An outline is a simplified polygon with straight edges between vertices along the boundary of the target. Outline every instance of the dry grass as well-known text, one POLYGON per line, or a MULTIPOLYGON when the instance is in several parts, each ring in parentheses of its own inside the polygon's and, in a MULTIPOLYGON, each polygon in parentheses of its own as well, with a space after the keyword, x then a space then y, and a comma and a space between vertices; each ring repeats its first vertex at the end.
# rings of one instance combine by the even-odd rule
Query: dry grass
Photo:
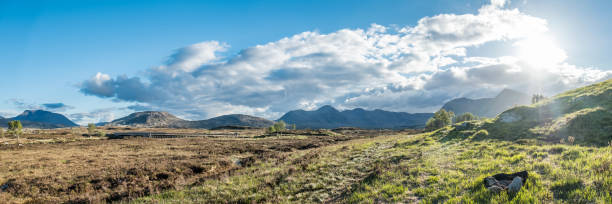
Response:
MULTIPOLYGON (((23 135, 24 146, 16 145, 14 139, 8 139, 9 145, 0 145, 0 200, 11 203, 41 202, 45 203, 64 202, 74 203, 87 202, 104 202, 124 200, 154 194, 168 190, 176 190, 211 179, 231 175, 236 170, 248 167, 255 162, 271 160, 279 161, 299 150, 310 149, 337 143, 352 138, 345 136, 305 136, 276 137, 256 139, 206 138, 154 139, 137 138, 133 139, 110 140, 78 136, 87 130, 60 129, 48 132, 31 132, 23 135)), ((113 130, 105 129, 109 132, 138 131, 209 131, 203 130, 156 129, 152 130, 134 129, 127 130, 123 129, 113 130)), ((243 130, 242 134, 251 134, 256 135, 258 130, 243 130)))

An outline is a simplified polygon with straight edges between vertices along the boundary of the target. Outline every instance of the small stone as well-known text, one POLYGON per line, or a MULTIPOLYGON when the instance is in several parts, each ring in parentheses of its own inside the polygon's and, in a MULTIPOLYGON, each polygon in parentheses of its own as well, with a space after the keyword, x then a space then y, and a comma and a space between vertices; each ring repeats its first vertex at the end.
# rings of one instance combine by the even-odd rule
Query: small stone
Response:
POLYGON ((523 184, 522 178, 517 176, 512 181, 508 186, 508 192, 511 193, 515 193, 519 192, 523 184))

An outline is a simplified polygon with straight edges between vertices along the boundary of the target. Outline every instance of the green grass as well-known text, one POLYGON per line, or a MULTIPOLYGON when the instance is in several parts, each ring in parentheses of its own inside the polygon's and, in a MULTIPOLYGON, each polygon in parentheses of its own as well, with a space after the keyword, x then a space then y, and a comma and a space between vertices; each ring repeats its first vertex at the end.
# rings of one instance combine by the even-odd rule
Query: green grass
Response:
POLYGON ((159 202, 164 203, 240 202, 245 203, 307 203, 330 202, 355 203, 396 202, 422 203, 612 203, 612 147, 595 147, 561 144, 521 144, 514 142, 499 140, 446 140, 433 134, 385 137, 356 141, 309 151, 297 152, 284 161, 273 161, 266 163, 260 163, 225 178, 206 181, 202 184, 185 190, 173 191, 150 197, 142 198, 132 202, 137 203, 159 202), (516 195, 490 193, 483 185, 483 178, 497 173, 521 171, 526 170, 531 174, 525 185, 516 195))

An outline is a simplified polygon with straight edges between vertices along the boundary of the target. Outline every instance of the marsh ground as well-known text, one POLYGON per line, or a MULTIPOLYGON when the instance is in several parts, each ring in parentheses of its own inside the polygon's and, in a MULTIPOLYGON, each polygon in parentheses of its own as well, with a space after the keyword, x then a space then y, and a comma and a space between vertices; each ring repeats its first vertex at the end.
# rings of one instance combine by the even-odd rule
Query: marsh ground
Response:
MULTIPOLYGON (((259 161, 271 161, 282 162, 287 157, 295 152, 316 148, 364 136, 370 134, 352 135, 331 134, 324 136, 284 135, 266 135, 269 137, 257 138, 264 131, 258 130, 218 130, 214 132, 238 132, 242 135, 252 135, 254 138, 190 138, 158 139, 136 138, 111 140, 98 137, 86 137, 82 136, 85 129, 75 129, 41 130, 29 131, 22 136, 21 145, 16 145, 16 138, 5 138, 0 147, 0 199, 9 203, 36 202, 98 202, 126 200, 163 192, 169 190, 177 190, 212 179, 233 175, 236 170, 246 168, 259 161)), ((106 129, 107 132, 120 131, 187 132, 211 132, 207 130, 163 129, 133 129, 106 129)))

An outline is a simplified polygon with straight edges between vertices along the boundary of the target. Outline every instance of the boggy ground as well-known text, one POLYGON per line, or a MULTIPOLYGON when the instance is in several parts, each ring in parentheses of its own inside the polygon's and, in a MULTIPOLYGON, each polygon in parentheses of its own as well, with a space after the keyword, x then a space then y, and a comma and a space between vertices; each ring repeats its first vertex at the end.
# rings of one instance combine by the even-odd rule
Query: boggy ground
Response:
POLYGON ((75 139, 65 142, 41 143, 36 142, 23 145, 0 145, 0 200, 4 203, 55 203, 59 202, 78 203, 121 201, 154 194, 170 190, 177 190, 212 179, 230 176, 237 170, 249 167, 256 162, 283 162, 293 152, 320 147, 351 139, 351 137, 340 135, 332 136, 296 136, 272 137, 256 139, 204 138, 152 139, 137 138, 112 140, 100 139, 75 139))

